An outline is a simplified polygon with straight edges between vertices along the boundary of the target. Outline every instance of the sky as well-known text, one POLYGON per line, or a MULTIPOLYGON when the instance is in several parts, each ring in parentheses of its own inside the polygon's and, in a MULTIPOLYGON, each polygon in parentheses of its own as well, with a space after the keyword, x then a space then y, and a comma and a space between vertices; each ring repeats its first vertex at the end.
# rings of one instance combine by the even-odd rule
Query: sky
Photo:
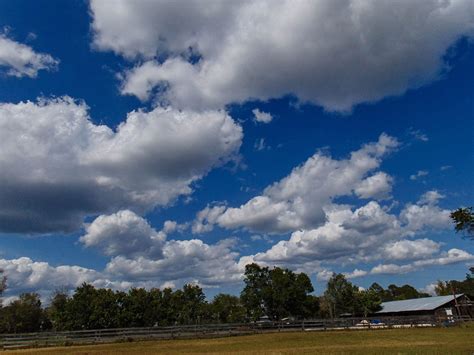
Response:
POLYGON ((473 204, 474 90, 474 9, 470 0, 405 0, 231 1, 105 1, 19 0, 0 4, 0 265, 8 279, 7 300, 31 290, 45 297, 58 288, 73 289, 85 282, 122 291, 134 287, 180 287, 187 282, 201 285, 209 298, 220 292, 240 293, 246 263, 283 267, 309 274, 319 295, 333 272, 343 273, 358 286, 408 284, 431 293, 437 280, 462 279, 474 261, 474 242, 454 233, 449 211, 473 204))

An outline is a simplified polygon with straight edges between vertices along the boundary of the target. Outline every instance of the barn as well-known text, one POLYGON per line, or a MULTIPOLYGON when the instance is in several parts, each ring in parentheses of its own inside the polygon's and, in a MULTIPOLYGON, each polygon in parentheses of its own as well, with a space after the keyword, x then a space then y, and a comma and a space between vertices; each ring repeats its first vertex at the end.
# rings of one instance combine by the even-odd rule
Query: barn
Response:
POLYGON ((462 294, 457 294, 455 295, 428 297, 396 301, 384 302, 381 305, 382 309, 376 313, 376 315, 383 316, 433 315, 443 317, 460 315, 474 317, 474 305, 466 295, 462 294))

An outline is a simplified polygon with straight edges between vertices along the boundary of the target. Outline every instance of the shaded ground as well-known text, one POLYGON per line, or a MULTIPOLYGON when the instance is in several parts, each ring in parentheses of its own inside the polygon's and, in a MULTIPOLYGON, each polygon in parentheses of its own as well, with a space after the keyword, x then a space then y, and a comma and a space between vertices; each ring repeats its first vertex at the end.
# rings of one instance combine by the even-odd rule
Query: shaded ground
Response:
POLYGON ((303 353, 336 354, 346 353, 357 354, 384 354, 388 353, 403 354, 474 354, 474 325, 452 328, 426 328, 356 331, 297 332, 291 333, 276 333, 213 339, 150 341, 51 348, 14 351, 4 353, 73 354, 125 354, 134 353, 149 354, 156 353, 165 354, 240 353, 263 354, 299 354, 303 353))

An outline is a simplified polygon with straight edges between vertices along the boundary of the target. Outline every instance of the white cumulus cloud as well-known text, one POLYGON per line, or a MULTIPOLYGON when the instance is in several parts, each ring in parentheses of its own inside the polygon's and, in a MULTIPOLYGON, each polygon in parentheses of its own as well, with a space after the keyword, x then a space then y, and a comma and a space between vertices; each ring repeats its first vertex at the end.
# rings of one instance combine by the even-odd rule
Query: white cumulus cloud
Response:
POLYGON ((86 104, 65 98, 23 102, 16 104, 0 104, 0 226, 0 230, 8 232, 46 232, 71 231, 77 229, 82 223, 84 216, 117 211, 126 208, 141 212, 156 206, 166 206, 182 195, 189 195, 192 191, 191 183, 203 177, 211 168, 222 164, 233 158, 238 151, 243 135, 241 127, 224 111, 208 111, 199 113, 159 108, 149 111, 131 111, 115 131, 104 125, 94 124, 89 117, 86 104))
POLYGON ((440 248, 440 244, 431 240, 427 239, 420 239, 418 240, 403 240, 394 242, 387 244, 384 248, 383 255, 386 259, 391 260, 416 259, 427 258, 438 252, 440 248))
POLYGON ((382 197, 387 195, 390 188, 388 174, 378 173, 366 179, 367 174, 379 167, 384 156, 395 149, 399 145, 395 138, 382 134, 377 142, 364 145, 358 150, 351 153, 348 159, 336 160, 320 152, 316 153, 300 166, 295 168, 288 176, 266 188, 261 195, 255 197, 239 207, 229 207, 225 209, 221 206, 207 209, 197 217, 199 223, 208 225, 213 223, 223 227, 231 229, 241 227, 260 232, 282 233, 303 228, 312 228, 324 223, 326 217, 324 207, 331 204, 333 199, 340 196, 350 195, 354 192, 365 197, 382 197))
POLYGON ((409 264, 400 265, 394 264, 380 264, 374 267, 370 272, 372 274, 401 274, 410 272, 432 266, 441 265, 445 265, 462 262, 474 260, 474 255, 473 255, 466 251, 455 248, 452 248, 447 251, 443 252, 435 257, 425 259, 417 260, 409 264))
POLYGON ((238 254, 232 250, 236 241, 232 239, 224 239, 213 245, 205 243, 200 239, 182 240, 168 240, 165 230, 157 231, 150 226, 145 219, 130 211, 124 210, 111 215, 104 215, 97 218, 86 228, 86 234, 79 240, 87 247, 93 247, 101 250, 104 254, 112 257, 107 266, 105 272, 112 279, 120 278, 137 281, 156 280, 160 282, 196 279, 203 284, 211 284, 231 282, 240 280, 242 268, 238 264, 238 254))
MULTIPOLYGON (((427 265, 433 265, 438 262, 454 263, 464 260, 458 255, 453 254, 447 259, 443 253, 439 254, 441 244, 426 238, 413 240, 407 239, 428 231, 444 230, 450 226, 442 222, 450 212, 434 205, 421 206, 414 204, 409 204, 397 215, 387 212, 378 202, 372 201, 356 209, 342 205, 333 205, 325 209, 327 220, 323 225, 317 228, 297 230, 292 233, 289 239, 280 241, 264 252, 258 253, 252 257, 257 262, 282 265, 289 265, 295 268, 307 268, 306 264, 316 261, 328 263, 345 263, 354 264, 380 260, 388 261, 411 260, 415 263, 423 263, 423 260, 430 260, 427 265), (423 212, 412 218, 421 219, 416 223, 406 217, 406 209, 421 208, 423 212)), ((405 266, 401 269, 397 267, 387 266, 386 268, 410 271, 416 268, 405 266)), ((422 264, 415 264, 418 269, 422 264)))
POLYGON ((96 218, 93 223, 86 226, 86 234, 79 239, 87 247, 91 247, 100 248, 105 255, 124 255, 132 258, 135 254, 142 255, 155 255, 160 256, 166 236, 165 232, 157 232, 142 218, 131 211, 127 210, 123 210, 111 215, 102 215, 96 218))
POLYGON ((118 0, 112 6, 101 0, 90 0, 95 47, 100 50, 110 50, 131 60, 140 59, 134 67, 125 73, 121 92, 147 100, 152 96, 155 87, 161 87, 159 100, 171 102, 175 107, 209 108, 222 107, 229 103, 257 99, 264 100, 294 93, 300 100, 316 103, 328 110, 347 111, 359 103, 375 101, 390 95, 399 95, 411 88, 416 88, 437 79, 447 67, 443 60, 445 53, 460 37, 474 35, 472 4, 470 0, 440 1, 343 0, 339 1, 270 0, 221 2, 193 0, 184 2, 118 0))
POLYGON ((92 282, 100 278, 100 273, 94 270, 77 266, 72 266, 64 265, 55 267, 50 265, 46 262, 38 262, 26 257, 21 257, 17 259, 0 259, 0 269, 4 269, 4 273, 7 277, 7 291, 25 292, 30 291, 54 290, 55 287, 67 287, 71 288, 79 286, 82 282, 92 282))
POLYGON ((5 73, 10 76, 21 77, 28 76, 26 77, 35 78, 40 70, 52 70, 56 68, 60 61, 47 54, 35 52, 32 48, 24 44, 15 41, 9 38, 4 34, 0 34, 0 70, 5 69, 5 73))

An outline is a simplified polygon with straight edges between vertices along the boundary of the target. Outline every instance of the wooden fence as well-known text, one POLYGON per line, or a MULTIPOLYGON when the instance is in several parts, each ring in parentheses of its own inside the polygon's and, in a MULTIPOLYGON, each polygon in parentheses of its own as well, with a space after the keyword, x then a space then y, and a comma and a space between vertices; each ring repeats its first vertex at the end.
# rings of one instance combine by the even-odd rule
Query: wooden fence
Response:
POLYGON ((4 350, 24 348, 104 343, 111 342, 122 342, 140 340, 180 339, 191 338, 221 337, 268 332, 343 330, 421 327, 447 326, 471 319, 469 318, 456 316, 441 318, 437 318, 433 316, 406 316, 402 317, 349 318, 327 319, 318 319, 301 321, 263 322, 236 324, 213 324, 161 327, 107 329, 72 331, 27 333, 17 334, 0 334, 0 349, 4 350))

